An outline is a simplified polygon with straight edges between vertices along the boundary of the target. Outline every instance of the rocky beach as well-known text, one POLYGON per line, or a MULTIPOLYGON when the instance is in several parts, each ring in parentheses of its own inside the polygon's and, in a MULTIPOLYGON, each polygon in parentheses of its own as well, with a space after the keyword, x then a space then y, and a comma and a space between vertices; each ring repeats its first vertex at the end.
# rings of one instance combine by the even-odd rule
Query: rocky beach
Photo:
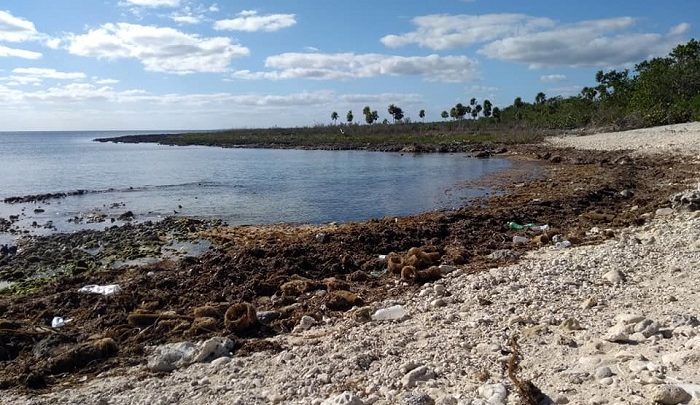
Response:
POLYGON ((543 144, 507 147, 510 158, 540 161, 544 174, 536 179, 515 171, 502 176, 499 193, 456 210, 346 224, 225 227, 219 223, 172 217, 160 223, 127 225, 108 231, 87 231, 34 238, 0 256, 0 279, 14 284, 14 293, 0 295, 0 382, 2 403, 92 403, 115 404, 159 403, 424 404, 675 404, 700 402, 700 280, 697 270, 700 259, 700 190, 698 184, 700 125, 696 123, 620 133, 550 138, 543 144), (207 249, 192 255, 164 255, 172 241, 206 243, 207 249), (62 268, 61 277, 36 279, 48 268, 62 268), (107 292, 90 293, 86 286, 118 286, 107 292), (64 325, 51 327, 56 316, 64 319, 64 325))

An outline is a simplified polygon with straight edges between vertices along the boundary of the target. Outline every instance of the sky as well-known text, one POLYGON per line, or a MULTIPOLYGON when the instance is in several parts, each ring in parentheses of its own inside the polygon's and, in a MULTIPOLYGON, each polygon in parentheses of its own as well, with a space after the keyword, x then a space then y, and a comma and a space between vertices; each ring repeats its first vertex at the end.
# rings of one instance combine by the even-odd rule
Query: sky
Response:
POLYGON ((537 92, 566 96, 578 94, 582 87, 593 84, 596 70, 631 68, 641 60, 666 54, 676 45, 699 36, 700 0, 647 1, 643 0, 532 1, 512 0, 352 0, 255 1, 235 0, 0 0, 0 131, 39 130, 157 130, 310 126, 330 123, 331 112, 337 111, 342 120, 350 109, 359 123, 364 105, 378 111, 381 120, 388 117, 387 106, 396 103, 413 121, 424 108, 427 120, 440 120, 440 113, 459 102, 488 99, 496 106, 508 106, 517 95, 531 101, 537 92))

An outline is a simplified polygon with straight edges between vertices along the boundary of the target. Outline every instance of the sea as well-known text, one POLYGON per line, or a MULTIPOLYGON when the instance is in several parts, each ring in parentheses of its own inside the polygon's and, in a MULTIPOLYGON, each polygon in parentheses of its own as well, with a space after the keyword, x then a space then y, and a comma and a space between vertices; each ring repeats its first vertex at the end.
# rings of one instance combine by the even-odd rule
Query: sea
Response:
MULTIPOLYGON (((509 169, 518 162, 503 158, 477 159, 461 154, 411 154, 357 151, 333 151, 225 148, 202 146, 168 146, 153 144, 127 144, 94 142, 95 138, 157 133, 158 131, 143 132, 92 131, 88 132, 0 132, 0 217, 19 216, 17 223, 26 234, 39 235, 54 232, 70 232, 80 229, 97 229, 125 223, 115 219, 130 210, 136 222, 161 219, 171 215, 221 219, 231 225, 282 223, 320 223, 357 221, 455 208, 493 191, 488 188, 465 186, 469 181, 487 178, 509 169), (5 198, 46 193, 69 192, 86 189, 85 194, 40 202, 9 204, 2 202, 5 198)), ((0 242, 15 238, 19 235, 0 234, 0 242)))

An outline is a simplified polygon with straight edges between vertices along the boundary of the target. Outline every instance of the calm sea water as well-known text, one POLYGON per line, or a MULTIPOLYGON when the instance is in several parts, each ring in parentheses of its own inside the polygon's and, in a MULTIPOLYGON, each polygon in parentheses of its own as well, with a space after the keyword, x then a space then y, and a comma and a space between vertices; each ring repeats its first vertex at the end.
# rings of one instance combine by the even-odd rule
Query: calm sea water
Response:
POLYGON ((231 224, 350 221, 394 215, 404 215, 462 205, 466 199, 483 195, 485 190, 459 187, 463 181, 490 175, 509 168, 514 162, 503 159, 470 159, 461 154, 427 154, 419 155, 354 151, 314 151, 161 146, 152 144, 118 144, 93 142, 93 138, 120 135, 113 132, 44 132, 40 133, 0 133, 0 200, 7 197, 82 189, 105 191, 41 203, 8 205, 0 202, 0 216, 21 215, 21 223, 36 234, 49 232, 29 225, 35 220, 40 226, 50 220, 59 231, 69 231, 84 227, 103 228, 111 223, 84 224, 76 225, 67 219, 75 217, 83 218, 90 213, 105 213, 110 217, 131 210, 139 220, 157 219, 175 213, 197 217, 220 218, 231 224), (36 208, 45 209, 44 213, 33 213, 36 208))

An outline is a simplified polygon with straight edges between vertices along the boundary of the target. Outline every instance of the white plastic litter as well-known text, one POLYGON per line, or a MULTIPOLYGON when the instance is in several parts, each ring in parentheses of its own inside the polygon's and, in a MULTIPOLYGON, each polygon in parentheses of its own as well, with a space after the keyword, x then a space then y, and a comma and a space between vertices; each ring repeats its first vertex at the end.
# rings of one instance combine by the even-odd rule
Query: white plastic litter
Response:
POLYGON ((407 315, 407 311, 400 305, 396 305, 394 306, 378 310, 371 316, 372 320, 379 321, 384 321, 397 320, 401 319, 407 315))
POLYGON ((107 296, 113 295, 121 291, 121 286, 114 284, 108 285, 88 285, 81 287, 78 292, 99 294, 107 296))
POLYGON ((66 323, 70 322, 72 320, 70 319, 65 319, 61 317, 54 317, 52 320, 51 324, 52 328, 60 328, 66 325, 66 323))

